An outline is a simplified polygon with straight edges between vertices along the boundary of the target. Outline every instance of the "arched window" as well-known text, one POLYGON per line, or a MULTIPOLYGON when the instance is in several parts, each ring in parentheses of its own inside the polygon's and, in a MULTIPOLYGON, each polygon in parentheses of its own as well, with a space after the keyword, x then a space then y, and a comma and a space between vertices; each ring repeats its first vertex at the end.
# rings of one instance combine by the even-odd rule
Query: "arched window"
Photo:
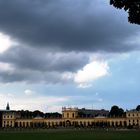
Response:
POLYGON ((23 127, 25 127, 25 122, 23 122, 23 127))
POLYGON ((122 121, 120 121, 120 126, 122 126, 122 121))
POLYGON ((112 122, 112 126, 114 127, 114 122, 112 122))
POLYGON ((67 113, 67 118, 69 118, 69 113, 67 113))
POLYGON ((75 116, 74 112, 72 115, 73 119, 75 116))
POLYGON ((26 123, 26 127, 29 127, 29 123, 27 121, 26 123))
POLYGON ((20 126, 18 127, 22 127, 22 123, 20 121, 20 126))

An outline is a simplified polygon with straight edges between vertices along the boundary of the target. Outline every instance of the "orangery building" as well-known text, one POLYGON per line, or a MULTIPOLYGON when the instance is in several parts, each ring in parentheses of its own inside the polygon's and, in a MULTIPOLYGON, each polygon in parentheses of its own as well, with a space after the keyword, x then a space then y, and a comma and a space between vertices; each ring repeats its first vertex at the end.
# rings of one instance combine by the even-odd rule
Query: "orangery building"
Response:
POLYGON ((139 128, 140 126, 140 112, 135 110, 126 111, 125 115, 121 117, 109 117, 109 111, 107 110, 92 110, 83 108, 83 109, 74 108, 70 108, 62 107, 62 113, 61 117, 52 118, 42 117, 38 115, 36 117, 26 118, 22 118, 20 113, 18 111, 10 110, 9 103, 5 111, 4 109, 1 114, 1 127, 5 128, 10 127, 15 128, 13 127, 20 128, 52 128, 71 127, 96 127, 103 127, 101 128, 108 127, 118 127, 123 128, 128 127, 130 126, 139 128))

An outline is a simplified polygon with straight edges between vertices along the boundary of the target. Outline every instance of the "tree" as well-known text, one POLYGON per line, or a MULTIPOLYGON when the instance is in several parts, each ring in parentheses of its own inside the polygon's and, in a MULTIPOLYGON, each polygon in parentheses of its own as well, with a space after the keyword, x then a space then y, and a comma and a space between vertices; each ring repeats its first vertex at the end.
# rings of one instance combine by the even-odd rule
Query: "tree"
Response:
POLYGON ((140 106, 139 104, 136 108, 137 111, 140 111, 140 106))
POLYGON ((38 117, 36 116, 44 117, 44 113, 38 110, 35 110, 33 113, 33 117, 38 117))
POLYGON ((124 113, 124 110, 123 109, 118 107, 119 106, 114 105, 113 107, 112 105, 110 112, 109 111, 109 116, 114 117, 122 117, 124 113))
POLYGON ((130 23, 139 24, 140 26, 140 0, 110 0, 110 5, 112 5, 116 8, 121 9, 123 9, 128 12, 128 20, 130 23))
POLYGON ((54 113, 45 113, 45 118, 61 118, 62 116, 60 113, 56 112, 54 113))
POLYGON ((119 108, 119 110, 118 114, 119 112, 118 116, 122 117, 124 114, 124 110, 121 108, 119 108))

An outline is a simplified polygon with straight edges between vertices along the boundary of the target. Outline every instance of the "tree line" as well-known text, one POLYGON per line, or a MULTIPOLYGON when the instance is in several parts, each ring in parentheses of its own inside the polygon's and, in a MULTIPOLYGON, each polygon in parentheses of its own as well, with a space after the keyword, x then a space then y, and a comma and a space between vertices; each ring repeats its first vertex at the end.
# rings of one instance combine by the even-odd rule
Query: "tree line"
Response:
MULTIPOLYGON (((33 111, 25 110, 18 110, 20 111, 16 111, 20 114, 21 118, 33 118, 37 117, 48 118, 62 118, 62 114, 58 113, 59 112, 49 113, 45 113, 38 110, 33 111)), ((113 106, 112 106, 107 117, 125 117, 126 113, 123 109, 115 105, 113 106)), ((140 105, 138 105, 135 110, 138 111, 140 111, 140 105)), ((87 114, 82 114, 83 115, 82 116, 89 117, 91 117, 86 115, 87 114)), ((81 116, 81 115, 80 113, 79 115, 81 116)))
POLYGON ((16 112, 19 113, 22 119, 23 118, 33 118, 37 117, 48 118, 60 118, 63 116, 61 114, 57 112, 51 113, 45 113, 38 110, 33 111, 25 110, 20 110, 16 112))
MULTIPOLYGON (((113 107, 112 105, 110 112, 109 113, 109 117, 123 117, 127 114, 126 113, 123 109, 118 107, 119 106, 114 105, 113 107)), ((138 105, 135 110, 138 111, 140 111, 140 105, 138 105)))

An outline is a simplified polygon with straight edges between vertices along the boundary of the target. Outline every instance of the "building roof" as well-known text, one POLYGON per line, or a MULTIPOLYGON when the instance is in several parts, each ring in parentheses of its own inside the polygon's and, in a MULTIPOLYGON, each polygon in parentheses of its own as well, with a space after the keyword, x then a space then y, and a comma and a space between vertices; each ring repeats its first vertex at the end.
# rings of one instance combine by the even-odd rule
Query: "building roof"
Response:
POLYGON ((80 111, 78 112, 85 114, 86 115, 99 116, 106 116, 110 113, 109 112, 108 110, 101 109, 101 110, 87 109, 83 108, 78 110, 80 111))
POLYGON ((139 111, 135 109, 130 109, 132 110, 128 110, 125 112, 140 112, 140 111, 139 111))

